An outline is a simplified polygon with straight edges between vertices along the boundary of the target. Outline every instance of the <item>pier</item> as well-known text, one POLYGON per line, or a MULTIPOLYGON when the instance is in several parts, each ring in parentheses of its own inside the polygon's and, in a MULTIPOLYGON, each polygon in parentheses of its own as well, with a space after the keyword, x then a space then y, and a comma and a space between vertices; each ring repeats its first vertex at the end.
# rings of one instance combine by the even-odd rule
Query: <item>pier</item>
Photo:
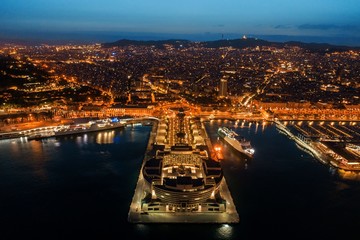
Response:
POLYGON ((216 160, 207 157, 211 156, 210 149, 212 150, 211 142, 207 135, 205 128, 200 119, 194 119, 186 117, 182 120, 176 119, 162 119, 154 124, 149 137, 149 141, 139 175, 133 198, 129 208, 128 221, 132 223, 239 223, 239 216, 233 201, 220 165, 216 160), (174 126, 178 126, 182 130, 190 134, 186 137, 178 133, 176 135, 174 126), (214 177, 206 176, 209 173, 210 169, 214 177), (184 172, 181 171, 183 165, 185 167, 184 172), (192 176, 191 179, 185 176, 192 176), (166 134, 163 129, 167 129, 166 134), (160 177, 156 177, 158 173, 160 177), (203 181, 203 185, 199 184, 203 181))
POLYGON ((275 123, 280 132, 282 132, 295 141, 299 146, 307 151, 317 159, 322 162, 343 171, 353 171, 360 172, 360 158, 359 149, 360 141, 359 128, 356 124, 356 122, 352 123, 348 123, 348 127, 340 121, 336 126, 334 122, 326 122, 321 121, 314 123, 314 121, 305 122, 301 121, 289 123, 290 122, 283 123, 277 120, 275 123))
POLYGON ((30 128, 9 132, 0 133, 0 140, 5 139, 23 138, 29 140, 38 140, 47 138, 63 136, 67 135, 71 135, 82 134, 92 132, 96 132, 115 129, 122 128, 126 126, 134 126, 140 124, 150 124, 152 121, 158 119, 153 117, 140 117, 138 118, 129 118, 123 119, 113 118, 95 119, 91 118, 79 119, 73 119, 71 124, 52 125, 40 127, 30 128))

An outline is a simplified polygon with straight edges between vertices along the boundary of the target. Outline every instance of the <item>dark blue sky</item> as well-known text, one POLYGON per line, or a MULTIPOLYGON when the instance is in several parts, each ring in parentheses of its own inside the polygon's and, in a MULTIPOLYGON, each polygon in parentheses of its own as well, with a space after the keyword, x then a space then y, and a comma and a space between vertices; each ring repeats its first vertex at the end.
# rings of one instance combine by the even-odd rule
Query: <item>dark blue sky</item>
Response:
POLYGON ((320 38, 345 38, 353 42, 360 40, 360 0, 256 0, 185 0, 179 1, 167 0, 17 0, 1 0, 0 13, 0 37, 14 38, 43 36, 48 35, 57 36, 66 32, 69 39, 74 32, 74 38, 87 35, 85 33, 99 34, 103 33, 116 38, 116 33, 126 33, 136 35, 143 33, 148 36, 158 34, 165 37, 175 33, 179 36, 218 36, 223 35, 233 37, 245 35, 273 35, 308 36, 320 38))

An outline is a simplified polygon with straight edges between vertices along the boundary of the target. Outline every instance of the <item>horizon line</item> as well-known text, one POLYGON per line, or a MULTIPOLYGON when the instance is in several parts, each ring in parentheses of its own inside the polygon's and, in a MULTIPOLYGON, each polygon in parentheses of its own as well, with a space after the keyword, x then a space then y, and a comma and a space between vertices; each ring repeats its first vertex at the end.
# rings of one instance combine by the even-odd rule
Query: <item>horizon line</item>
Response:
POLYGON ((12 43, 10 42, 28 44, 39 44, 80 43, 88 44, 91 43, 112 43, 121 40, 144 41, 184 40, 194 42, 204 42, 224 40, 233 40, 242 39, 244 35, 249 39, 257 39, 272 42, 287 43, 285 42, 294 42, 321 44, 325 44, 348 47, 360 47, 360 37, 338 36, 299 35, 264 34, 251 34, 229 33, 212 33, 208 32, 202 33, 166 33, 144 32, 126 32, 100 31, 88 31, 78 32, 71 31, 67 32, 37 32, 37 34, 24 32, 20 34, 5 34, 0 37, 0 42, 12 43))

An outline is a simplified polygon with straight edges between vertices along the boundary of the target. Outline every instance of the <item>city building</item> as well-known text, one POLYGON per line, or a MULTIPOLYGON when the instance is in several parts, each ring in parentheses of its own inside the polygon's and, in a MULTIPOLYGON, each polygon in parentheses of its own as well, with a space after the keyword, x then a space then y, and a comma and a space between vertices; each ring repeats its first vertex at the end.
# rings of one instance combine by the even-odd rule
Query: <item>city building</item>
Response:
POLYGON ((146 161, 142 173, 150 189, 147 196, 142 201, 142 211, 147 212, 226 212, 226 202, 220 195, 219 187, 223 178, 223 174, 220 163, 209 158, 206 150, 194 149, 190 146, 185 144, 177 144, 171 147, 170 151, 164 150, 157 150, 156 156, 146 161))
POLYGON ((224 77, 220 79, 219 93, 219 97, 227 97, 227 88, 228 82, 227 77, 224 77))
POLYGON ((141 210, 144 212, 226 212, 226 202, 220 194, 220 185, 223 180, 223 174, 220 163, 211 158, 208 147, 204 141, 197 141, 195 135, 198 131, 197 125, 194 121, 192 124, 186 119, 183 109, 180 109, 176 119, 171 119, 165 126, 161 125, 161 129, 159 133, 165 132, 164 137, 169 139, 165 144, 161 142, 162 137, 159 135, 153 147, 153 156, 145 161, 142 171, 148 191, 146 196, 142 199, 141 210), (172 129, 175 127, 178 132, 167 132, 166 130, 172 129), (173 138, 176 144, 171 144, 173 138), (190 143, 188 139, 194 139, 190 143))

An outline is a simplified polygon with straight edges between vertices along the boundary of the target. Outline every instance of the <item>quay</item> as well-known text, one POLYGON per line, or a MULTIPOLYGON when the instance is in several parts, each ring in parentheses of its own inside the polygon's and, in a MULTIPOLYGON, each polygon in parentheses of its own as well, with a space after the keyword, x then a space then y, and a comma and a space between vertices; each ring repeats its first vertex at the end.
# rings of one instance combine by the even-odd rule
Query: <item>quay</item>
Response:
POLYGON ((325 123, 322 121, 315 124, 313 121, 309 121, 307 125, 302 121, 294 122, 290 124, 287 122, 283 123, 278 120, 274 121, 278 130, 288 136, 289 138, 294 140, 301 148, 308 152, 321 162, 344 172, 356 172, 360 173, 360 128, 354 124, 346 127, 344 124, 338 124, 336 127, 334 122, 325 123))
POLYGON ((96 132, 122 128, 126 126, 132 126, 138 124, 146 124, 154 118, 150 117, 134 118, 119 119, 115 117, 113 118, 105 118, 101 119, 85 118, 74 119, 67 124, 55 125, 48 125, 34 128, 17 130, 18 131, 4 132, 0 133, 0 140, 9 139, 20 138, 24 138, 28 140, 38 140, 52 137, 56 137, 70 135, 82 134, 92 132, 96 132))

